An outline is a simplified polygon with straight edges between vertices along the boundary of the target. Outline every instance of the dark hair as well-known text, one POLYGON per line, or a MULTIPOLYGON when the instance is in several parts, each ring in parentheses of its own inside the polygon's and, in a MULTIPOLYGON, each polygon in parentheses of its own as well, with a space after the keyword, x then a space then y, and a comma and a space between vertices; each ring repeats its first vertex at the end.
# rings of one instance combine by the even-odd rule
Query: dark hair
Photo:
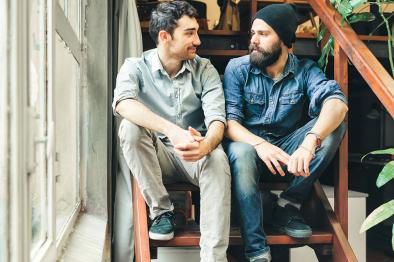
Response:
POLYGON ((153 10, 151 14, 151 18, 149 26, 149 32, 151 37, 157 45, 158 41, 158 35, 161 30, 164 30, 172 35, 174 30, 177 26, 177 22, 182 16, 186 15, 192 18, 196 18, 198 15, 196 9, 192 5, 187 2, 183 1, 173 1, 169 2, 165 2, 161 3, 153 10))

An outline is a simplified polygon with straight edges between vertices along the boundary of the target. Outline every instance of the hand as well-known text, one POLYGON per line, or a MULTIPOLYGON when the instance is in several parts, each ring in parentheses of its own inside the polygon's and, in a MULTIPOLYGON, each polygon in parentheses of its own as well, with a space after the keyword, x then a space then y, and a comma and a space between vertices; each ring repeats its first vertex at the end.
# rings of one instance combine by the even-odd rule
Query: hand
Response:
POLYGON ((280 176, 285 176, 285 174, 282 168, 281 163, 282 165, 286 165, 288 164, 289 156, 288 154, 278 147, 269 143, 270 142, 264 142, 254 147, 255 148, 258 155, 266 165, 272 174, 276 174, 276 173, 275 169, 279 172, 280 176))
POLYGON ((197 135, 193 135, 190 131, 186 130, 183 129, 177 126, 174 127, 176 128, 171 128, 171 131, 167 134, 166 134, 171 143, 174 147, 177 145, 182 144, 184 145, 195 142, 196 141, 195 138, 197 135))
POLYGON ((316 140, 308 138, 311 136, 307 136, 304 141, 299 147, 291 156, 289 160, 288 167, 288 171, 296 176, 301 176, 308 177, 310 174, 309 166, 312 159, 313 159, 315 152, 316 144, 316 140))
POLYGON ((202 142, 195 141, 195 142, 187 144, 179 144, 174 146, 175 153, 181 157, 182 159, 190 162, 194 162, 199 160, 205 156, 210 153, 210 145, 205 141, 200 141, 202 142))
POLYGON ((204 138, 199 131, 198 131, 192 127, 189 126, 188 130, 193 137, 195 141, 200 142, 203 140, 204 140, 204 138))

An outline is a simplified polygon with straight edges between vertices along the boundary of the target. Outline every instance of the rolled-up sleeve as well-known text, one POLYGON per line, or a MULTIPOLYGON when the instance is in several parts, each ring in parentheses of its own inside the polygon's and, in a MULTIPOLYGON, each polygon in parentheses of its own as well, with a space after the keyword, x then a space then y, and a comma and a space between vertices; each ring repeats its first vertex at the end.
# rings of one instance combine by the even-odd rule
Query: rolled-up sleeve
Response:
POLYGON ((114 91, 114 96, 112 106, 114 116, 120 116, 116 111, 117 104, 123 100, 128 99, 137 99, 139 90, 139 82, 138 77, 139 71, 136 64, 136 61, 131 59, 126 59, 125 63, 121 67, 116 80, 116 87, 114 91))
POLYGON ((208 128, 212 121, 219 121, 223 122, 226 127, 227 124, 225 114, 225 105, 224 98, 223 89, 219 74, 212 64, 209 61, 202 73, 201 77, 203 90, 201 96, 202 108, 204 113, 205 119, 204 121, 207 128, 208 128))
POLYGON ((225 70, 224 77, 224 91, 226 111, 226 116, 227 120, 235 120, 240 123, 242 123, 244 119, 243 109, 242 92, 243 87, 240 83, 241 73, 237 65, 234 60, 230 60, 225 70))
POLYGON ((308 64, 304 74, 304 78, 306 82, 307 94, 310 101, 308 113, 311 118, 314 118, 318 116, 324 103, 325 102, 331 99, 338 99, 342 101, 347 105, 347 100, 340 87, 336 81, 327 79, 327 78, 323 72, 315 63, 311 62, 312 63, 308 64))

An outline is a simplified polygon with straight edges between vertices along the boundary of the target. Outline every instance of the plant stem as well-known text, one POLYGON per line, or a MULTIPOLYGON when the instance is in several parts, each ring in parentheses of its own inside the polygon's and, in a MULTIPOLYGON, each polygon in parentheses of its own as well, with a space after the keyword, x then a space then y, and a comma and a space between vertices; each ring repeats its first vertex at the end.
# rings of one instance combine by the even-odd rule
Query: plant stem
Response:
POLYGON ((380 7, 379 9, 379 12, 386 26, 386 28, 388 36, 387 42, 388 44, 388 48, 389 58, 391 70, 391 72, 394 79, 394 66, 392 54, 392 42, 391 44, 392 39, 391 35, 391 31, 388 20, 386 18, 382 12, 380 7))

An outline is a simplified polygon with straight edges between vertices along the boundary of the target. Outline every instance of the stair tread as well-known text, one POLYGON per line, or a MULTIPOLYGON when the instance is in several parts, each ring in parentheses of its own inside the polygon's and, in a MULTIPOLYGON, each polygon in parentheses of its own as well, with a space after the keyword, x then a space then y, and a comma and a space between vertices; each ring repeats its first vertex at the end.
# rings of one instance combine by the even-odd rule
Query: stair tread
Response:
MULTIPOLYGON (((269 245, 294 245, 317 244, 328 244, 332 243, 333 237, 332 233, 327 230, 318 229, 314 229, 311 237, 303 239, 298 239, 290 237, 286 235, 281 234, 277 232, 271 228, 267 228, 265 231, 267 235, 267 241, 269 245)), ((185 227, 180 227, 176 228, 175 232, 175 236, 173 239, 166 241, 162 241, 150 240, 151 246, 157 247, 162 246, 198 246, 200 239, 200 234, 199 230, 197 226, 187 226, 185 227)), ((232 227, 230 231, 230 235, 229 242, 230 245, 242 245, 242 240, 240 230, 238 227, 232 227)))

